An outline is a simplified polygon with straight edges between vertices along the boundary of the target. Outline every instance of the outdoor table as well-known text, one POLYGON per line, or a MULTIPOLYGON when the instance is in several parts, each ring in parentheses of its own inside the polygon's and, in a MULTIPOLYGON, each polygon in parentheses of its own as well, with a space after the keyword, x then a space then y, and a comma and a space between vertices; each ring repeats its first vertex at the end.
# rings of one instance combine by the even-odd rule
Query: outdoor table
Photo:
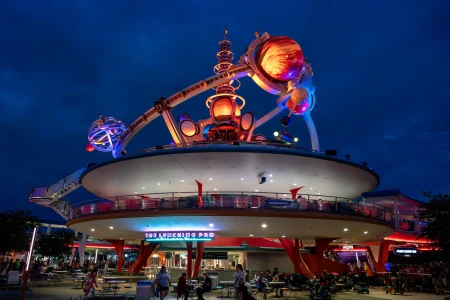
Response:
POLYGON ((269 282, 267 283, 271 286, 274 286, 276 291, 276 295, 274 297, 278 298, 280 297, 278 293, 278 290, 280 286, 284 286, 285 284, 285 282, 269 282))
POLYGON ((127 283, 126 282, 125 280, 111 280, 106 282, 109 284, 113 284, 114 295, 118 294, 117 293, 117 291, 120 287, 118 286, 123 283, 127 283))

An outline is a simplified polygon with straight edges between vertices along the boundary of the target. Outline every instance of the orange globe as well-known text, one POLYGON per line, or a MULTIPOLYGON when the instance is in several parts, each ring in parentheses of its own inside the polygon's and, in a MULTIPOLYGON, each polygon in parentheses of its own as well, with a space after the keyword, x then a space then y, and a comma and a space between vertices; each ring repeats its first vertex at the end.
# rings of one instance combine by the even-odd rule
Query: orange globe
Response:
POLYGON ((255 61, 259 69, 268 79, 275 82, 284 83, 297 77, 301 71, 302 65, 303 67, 304 58, 302 49, 296 41, 286 36, 275 36, 270 38, 257 49, 255 61))

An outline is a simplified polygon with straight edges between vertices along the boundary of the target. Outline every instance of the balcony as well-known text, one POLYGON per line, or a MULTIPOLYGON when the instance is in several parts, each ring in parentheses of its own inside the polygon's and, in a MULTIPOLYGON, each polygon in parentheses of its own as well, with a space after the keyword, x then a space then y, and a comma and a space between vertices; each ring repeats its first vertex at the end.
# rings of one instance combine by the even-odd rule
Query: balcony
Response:
POLYGON ((318 213, 357 216, 383 220, 393 225, 393 215, 391 210, 383 206, 365 201, 361 202, 352 199, 330 196, 303 194, 299 195, 295 200, 289 199, 288 194, 274 193, 260 193, 263 195, 254 195, 250 192, 215 192, 205 194, 200 198, 189 193, 153 194, 123 196, 112 198, 108 200, 104 199, 81 203, 73 207, 73 211, 69 219, 73 219, 90 215, 137 211, 163 211, 178 210, 190 211, 201 210, 221 210, 225 211, 240 210, 272 212, 283 211, 298 212, 299 214, 311 212, 318 213))

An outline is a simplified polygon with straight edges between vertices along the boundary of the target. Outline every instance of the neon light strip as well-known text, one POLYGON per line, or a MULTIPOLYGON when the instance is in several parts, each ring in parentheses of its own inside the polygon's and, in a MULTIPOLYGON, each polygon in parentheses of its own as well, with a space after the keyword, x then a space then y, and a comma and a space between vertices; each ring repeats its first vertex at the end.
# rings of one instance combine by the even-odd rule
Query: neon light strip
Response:
POLYGON ((29 269, 30 262, 34 245, 37 229, 37 227, 35 227, 33 231, 32 239, 31 242, 30 247, 27 258, 26 267, 26 271, 30 270, 29 269))

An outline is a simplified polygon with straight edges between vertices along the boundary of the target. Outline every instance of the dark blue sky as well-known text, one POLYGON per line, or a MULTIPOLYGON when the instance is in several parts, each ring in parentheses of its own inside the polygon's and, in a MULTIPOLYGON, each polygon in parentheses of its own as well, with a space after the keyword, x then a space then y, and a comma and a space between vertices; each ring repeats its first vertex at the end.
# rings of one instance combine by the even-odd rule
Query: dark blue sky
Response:
MULTIPOLYGON (((151 106, 161 95, 166 97, 187 86, 212 75, 223 27, 227 26, 235 55, 239 57, 252 39, 255 30, 276 35, 287 35, 298 41, 314 70, 317 102, 312 114, 316 124, 322 149, 338 149, 339 154, 350 153, 354 160, 368 162, 381 176, 380 189, 398 188, 411 197, 421 198, 422 189, 450 193, 450 1, 214 1, 28 1, 0 1, 0 139, 2 186, 1 209, 31 208, 42 218, 58 219, 57 214, 27 202, 29 188, 50 185, 75 169, 91 161, 98 162, 110 159, 110 153, 88 153, 84 150, 88 127, 101 114, 118 118, 128 125, 151 106)), ((248 78, 244 78, 239 93, 247 99, 247 109, 260 116, 274 108, 276 97, 261 90, 248 78)), ((128 152, 170 142, 170 136, 160 117, 137 135, 127 148, 128 152)), ((209 113, 203 103, 210 92, 190 100, 175 109, 175 115, 188 111, 195 119, 205 118, 209 113)), ((300 117, 294 119, 290 131, 300 137, 300 145, 310 147, 305 124, 300 117)), ((268 136, 281 127, 277 118, 261 127, 261 131, 268 136)))

